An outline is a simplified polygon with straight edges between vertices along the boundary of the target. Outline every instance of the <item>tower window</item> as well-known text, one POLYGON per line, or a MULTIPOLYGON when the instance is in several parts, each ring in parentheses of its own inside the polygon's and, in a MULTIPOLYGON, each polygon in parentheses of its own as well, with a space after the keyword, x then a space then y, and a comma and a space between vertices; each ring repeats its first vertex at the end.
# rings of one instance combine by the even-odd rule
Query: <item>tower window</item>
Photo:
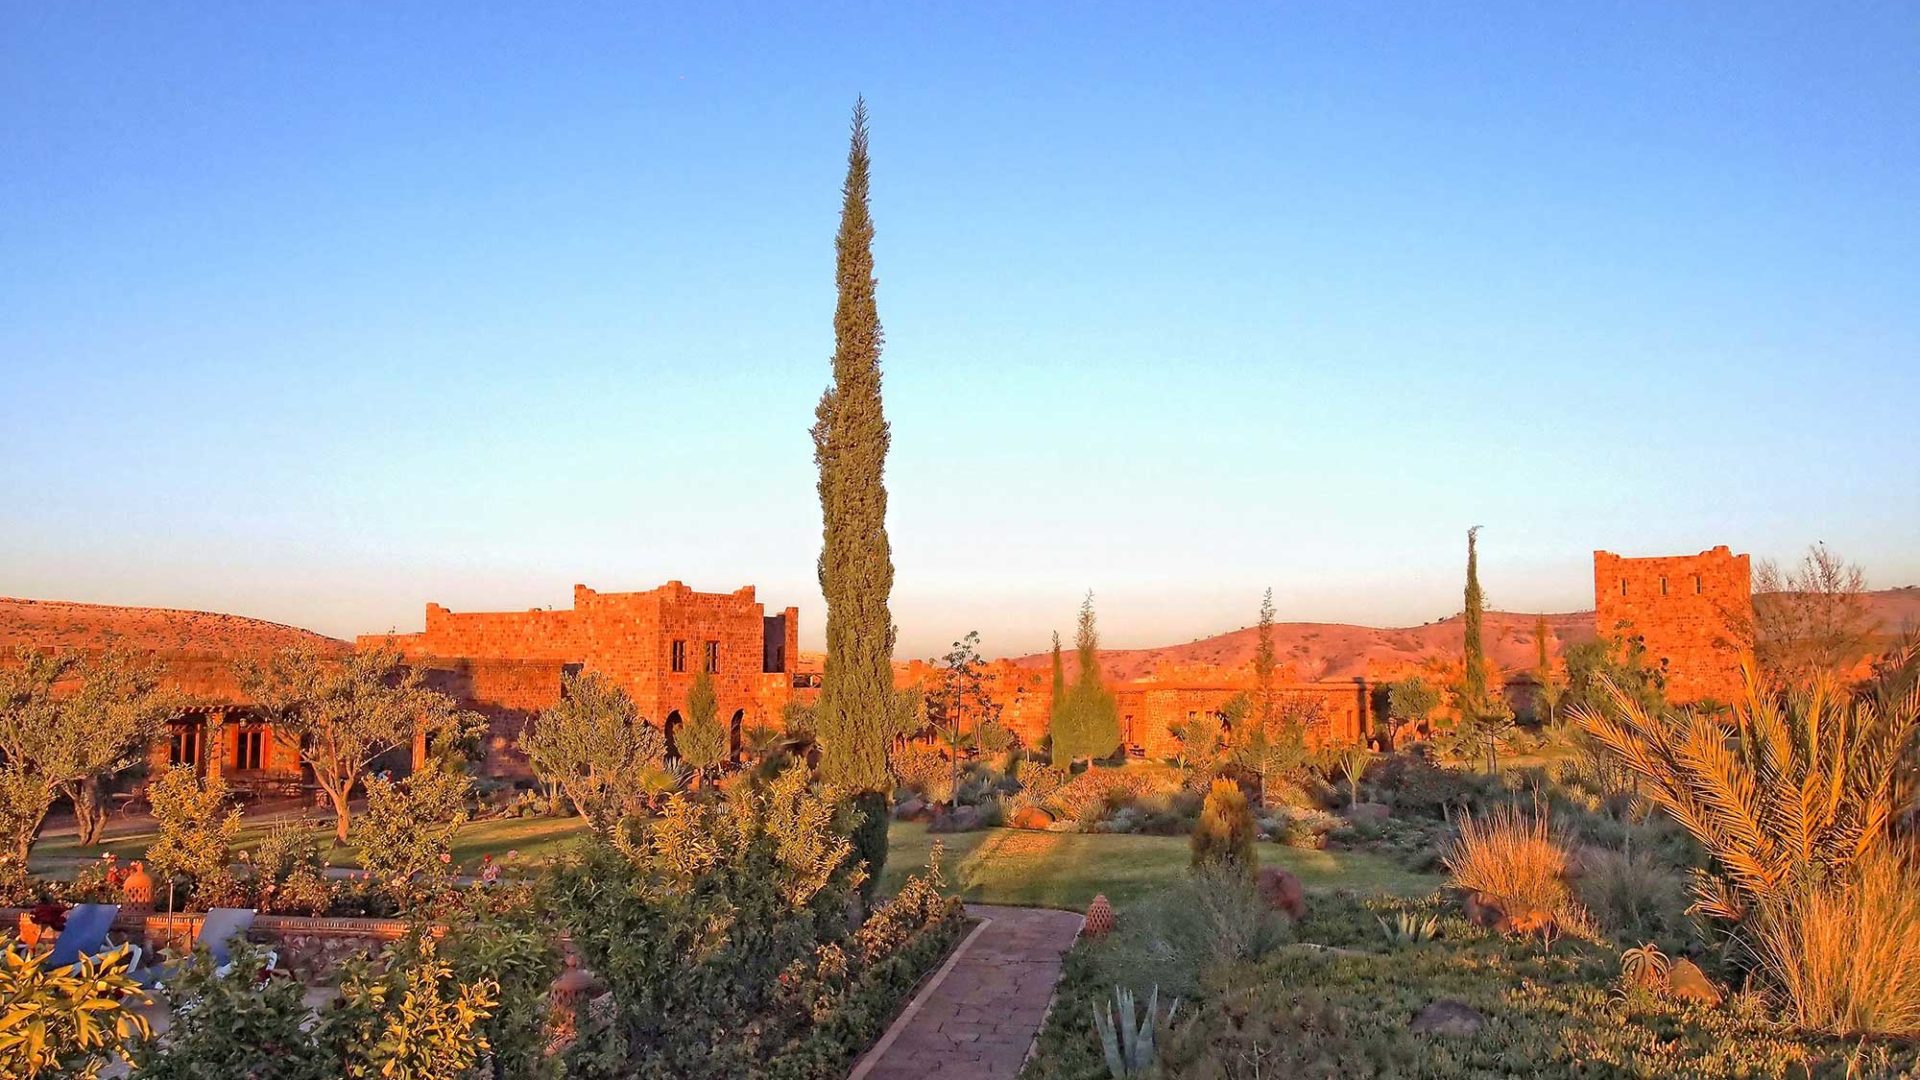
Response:
POLYGON ((682 640, 674 640, 671 644, 670 667, 671 672, 680 673, 686 671, 686 642, 682 640))
POLYGON ((1660 594, 1663 596, 1668 595, 1668 584, 1666 576, 1661 576, 1659 579, 1660 594))
POLYGON ((1623 597, 1628 595, 1628 581, 1623 577, 1620 581, 1620 593, 1623 597))
POLYGON ((1703 593, 1703 586, 1701 576, 1697 574, 1693 576, 1694 591, 1696 595, 1703 593))
POLYGON ((710 674, 719 672, 719 642, 710 640, 704 643, 704 671, 710 674))

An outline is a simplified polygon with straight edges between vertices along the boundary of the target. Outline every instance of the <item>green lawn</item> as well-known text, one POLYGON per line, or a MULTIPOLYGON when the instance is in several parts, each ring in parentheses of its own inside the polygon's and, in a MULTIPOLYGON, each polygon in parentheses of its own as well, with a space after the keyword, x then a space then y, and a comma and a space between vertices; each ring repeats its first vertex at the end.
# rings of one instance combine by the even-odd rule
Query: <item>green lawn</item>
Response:
MULTIPOLYGON (((493 819, 467 823, 457 834, 453 851, 456 861, 472 872, 484 854, 502 858, 509 850, 517 853, 516 863, 523 864, 564 850, 582 839, 587 829, 583 818, 573 817, 552 818, 534 817, 493 819)), ((155 840, 155 834, 150 828, 131 832, 111 834, 103 848, 80 848, 68 834, 36 844, 31 865, 36 872, 65 877, 73 868, 75 859, 96 858, 105 850, 124 860, 141 858, 155 840)), ((358 855, 352 847, 335 847, 330 819, 310 826, 325 858, 335 866, 358 866, 358 855)), ((243 827, 237 847, 243 851, 252 849, 273 826, 270 822, 251 822, 243 827)))
MULTIPOLYGON (((895 823, 890 830, 890 852, 880 891, 889 893, 926 864, 932 841, 944 841, 943 871, 951 885, 961 888, 969 901, 1083 910, 1096 894, 1104 893, 1117 907, 1181 878, 1190 863, 1186 837, 1041 832, 1005 829, 931 836, 924 825, 895 823)), ((1277 865, 1294 872, 1308 889, 1344 888, 1364 893, 1424 894, 1439 886, 1441 878, 1407 871, 1385 857, 1364 853, 1314 851, 1261 842, 1257 850, 1263 865, 1277 865)))

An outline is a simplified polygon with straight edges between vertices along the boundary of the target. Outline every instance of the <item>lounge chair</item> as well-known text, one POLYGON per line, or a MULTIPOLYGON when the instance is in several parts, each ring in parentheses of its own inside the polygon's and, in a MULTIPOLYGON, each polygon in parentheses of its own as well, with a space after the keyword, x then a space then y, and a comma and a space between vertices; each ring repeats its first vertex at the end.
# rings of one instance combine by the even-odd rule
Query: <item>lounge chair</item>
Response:
MULTIPOLYGON (((214 975, 224 978, 233 972, 232 944, 237 938, 243 941, 257 914, 256 908, 212 908, 202 919, 192 947, 206 950, 214 963, 214 975)), ((146 973, 142 980, 149 986, 170 982, 183 966, 184 960, 175 960, 146 973)), ((265 954, 265 971, 272 972, 277 964, 277 952, 269 950, 265 954)))
MULTIPOLYGON (((79 961, 84 956, 93 956, 108 951, 107 938, 119 910, 119 904, 83 904, 75 907, 67 915, 65 926, 57 938, 47 965, 49 969, 69 966, 79 961)), ((129 966, 129 971, 136 967, 139 954, 135 945, 134 964, 129 966)))

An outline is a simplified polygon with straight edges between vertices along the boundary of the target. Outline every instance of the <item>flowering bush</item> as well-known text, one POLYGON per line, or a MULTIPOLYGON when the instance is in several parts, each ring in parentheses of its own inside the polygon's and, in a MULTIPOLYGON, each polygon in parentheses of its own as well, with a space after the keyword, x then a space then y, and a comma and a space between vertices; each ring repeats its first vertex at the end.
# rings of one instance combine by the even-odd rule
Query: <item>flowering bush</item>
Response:
POLYGON ((379 776, 366 781, 369 805, 355 832, 363 866, 402 911, 421 910, 447 898, 457 871, 452 862, 451 845, 458 828, 468 819, 467 799, 472 779, 450 765, 437 762, 426 765, 400 784, 379 776))

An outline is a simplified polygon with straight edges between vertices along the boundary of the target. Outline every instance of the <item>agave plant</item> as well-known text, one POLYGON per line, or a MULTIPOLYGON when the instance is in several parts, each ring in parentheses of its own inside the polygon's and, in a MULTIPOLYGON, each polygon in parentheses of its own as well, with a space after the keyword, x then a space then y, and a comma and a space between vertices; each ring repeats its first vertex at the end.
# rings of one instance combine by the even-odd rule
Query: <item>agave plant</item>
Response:
POLYGON ((1428 916, 1423 918, 1412 912, 1397 912, 1392 922, 1383 917, 1375 917, 1390 945, 1414 944, 1434 940, 1439 936, 1439 916, 1428 916))
POLYGON ((1094 1024, 1112 1080, 1132 1080, 1143 1075, 1153 1066, 1156 1056, 1156 1033, 1172 1023, 1180 1003, 1176 998, 1163 1019, 1158 1014, 1158 985, 1150 991, 1143 1014, 1136 1016, 1136 999, 1129 988, 1116 988, 1112 1012, 1104 1004, 1094 1008, 1094 1024))
POLYGON ((1574 718, 1639 781, 1639 792, 1684 827, 1712 857, 1717 872, 1694 871, 1695 911, 1737 922, 1760 901, 1840 875, 1886 840, 1895 817, 1913 804, 1916 778, 1903 759, 1920 728, 1920 686, 1871 702, 1823 683, 1783 696, 1768 692, 1748 667, 1745 698, 1727 714, 1657 712, 1608 682, 1605 710, 1575 709, 1574 718))

